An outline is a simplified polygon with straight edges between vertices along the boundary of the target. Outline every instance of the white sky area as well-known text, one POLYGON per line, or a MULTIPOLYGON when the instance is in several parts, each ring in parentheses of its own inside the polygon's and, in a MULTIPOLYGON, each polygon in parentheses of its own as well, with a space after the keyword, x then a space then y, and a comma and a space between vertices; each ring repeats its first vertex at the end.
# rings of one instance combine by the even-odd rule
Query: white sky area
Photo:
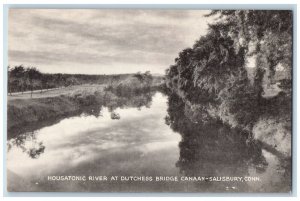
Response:
POLYGON ((165 69, 175 62, 174 61, 180 51, 193 45, 195 41, 207 32, 208 23, 212 22, 212 19, 204 17, 210 11, 198 10, 136 10, 125 9, 121 10, 95 9, 10 9, 9 14, 9 31, 8 36, 9 64, 11 67, 22 64, 26 67, 31 66, 37 67, 41 72, 54 73, 110 74, 143 72, 149 70, 153 73, 164 74, 165 69))

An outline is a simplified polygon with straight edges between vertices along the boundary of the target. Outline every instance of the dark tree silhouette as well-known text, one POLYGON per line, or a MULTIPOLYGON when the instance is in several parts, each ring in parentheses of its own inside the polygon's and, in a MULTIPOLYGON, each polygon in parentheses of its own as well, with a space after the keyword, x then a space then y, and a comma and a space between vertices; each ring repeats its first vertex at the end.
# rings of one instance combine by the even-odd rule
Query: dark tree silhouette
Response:
POLYGON ((34 87, 41 85, 40 80, 42 76, 42 74, 34 67, 30 67, 32 68, 27 68, 26 70, 28 75, 28 79, 30 84, 31 94, 31 98, 32 96, 34 87))

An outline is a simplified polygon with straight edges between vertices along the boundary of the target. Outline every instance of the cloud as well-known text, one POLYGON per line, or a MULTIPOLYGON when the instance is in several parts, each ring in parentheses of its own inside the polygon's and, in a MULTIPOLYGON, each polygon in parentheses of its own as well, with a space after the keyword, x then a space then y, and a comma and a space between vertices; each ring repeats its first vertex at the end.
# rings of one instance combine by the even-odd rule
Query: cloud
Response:
POLYGON ((148 70, 158 73, 163 73, 166 68, 172 63, 179 51, 190 46, 202 35, 206 33, 208 18, 203 18, 203 14, 207 13, 207 11, 194 10, 131 10, 69 9, 11 9, 9 15, 9 65, 17 64, 32 65, 37 66, 42 72, 55 72, 54 69, 65 72, 81 73, 87 64, 91 67, 89 73, 114 73, 114 68, 116 73, 127 73, 134 70, 144 71, 148 70), (126 66, 122 72, 122 66, 126 66))
POLYGON ((85 24, 74 22, 62 20, 56 20, 47 18, 35 17, 33 19, 33 23, 50 31, 54 30, 61 35, 66 34, 70 34, 84 39, 90 41, 94 41, 96 44, 100 42, 105 45, 113 46, 115 48, 119 48, 123 50, 139 50, 159 52, 160 51, 176 48, 184 46, 184 42, 180 40, 181 36, 176 34, 176 28, 172 26, 164 25, 136 23, 134 24, 128 24, 124 23, 117 26, 113 26, 97 24, 85 24))

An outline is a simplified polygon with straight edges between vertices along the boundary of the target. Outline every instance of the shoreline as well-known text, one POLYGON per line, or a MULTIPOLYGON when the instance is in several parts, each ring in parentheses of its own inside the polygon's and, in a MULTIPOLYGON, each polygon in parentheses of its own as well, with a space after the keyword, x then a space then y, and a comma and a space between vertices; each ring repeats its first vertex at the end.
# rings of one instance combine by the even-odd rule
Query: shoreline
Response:
POLYGON ((46 124, 46 126, 50 122, 56 122, 62 118, 74 116, 84 112, 88 114, 97 115, 97 114, 102 106, 108 107, 113 111, 118 104, 125 105, 135 104, 134 99, 140 100, 145 104, 148 102, 150 97, 146 95, 155 91, 159 90, 159 86, 152 86, 147 89, 141 89, 142 91, 130 96, 130 93, 136 93, 129 91, 129 96, 124 96, 119 94, 115 94, 115 92, 104 89, 103 85, 91 85, 88 87, 84 86, 84 91, 82 88, 76 89, 71 93, 61 94, 55 96, 25 99, 27 98, 8 100, 7 109, 7 135, 8 139, 16 136, 22 133, 23 130, 31 130, 35 128, 39 128, 46 124), (22 126, 22 129, 18 128, 22 126))
MULTIPOLYGON (((99 85, 89 85, 88 87, 84 85, 84 90, 80 89, 67 94, 62 94, 55 96, 37 98, 25 99, 26 98, 8 100, 7 119, 8 117, 7 126, 7 138, 10 139, 19 135, 25 132, 29 132, 59 121, 64 118, 75 116, 84 112, 93 115, 103 106, 111 107, 113 109, 115 105, 120 103, 120 101, 125 101, 133 97, 126 97, 118 96, 110 91, 105 91, 102 85, 99 89, 99 85)), ((279 154, 281 158, 283 157, 287 158, 291 157, 291 147, 289 146, 283 149, 280 145, 283 141, 288 145, 290 141, 289 138, 290 134, 282 134, 284 128, 279 128, 281 125, 270 122, 274 124, 267 124, 268 122, 263 119, 256 123, 258 124, 252 132, 254 136, 254 139, 263 143, 265 147, 272 149, 279 154), (269 126, 269 130, 265 128, 269 126)), ((152 86, 151 91, 160 89, 156 86, 152 86)))

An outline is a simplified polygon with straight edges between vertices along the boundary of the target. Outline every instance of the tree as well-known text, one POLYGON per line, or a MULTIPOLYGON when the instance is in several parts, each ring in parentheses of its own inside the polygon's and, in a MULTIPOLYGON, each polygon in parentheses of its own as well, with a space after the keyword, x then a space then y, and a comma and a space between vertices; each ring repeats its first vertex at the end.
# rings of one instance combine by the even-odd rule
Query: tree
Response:
POLYGON ((234 84, 227 81, 231 79, 234 83, 234 77, 247 76, 244 67, 245 62, 244 59, 244 51, 241 47, 239 51, 235 51, 234 42, 231 37, 222 33, 222 31, 214 27, 210 29, 209 33, 205 36, 201 37, 194 45, 193 48, 189 48, 185 49, 179 53, 179 57, 175 59, 175 65, 172 65, 167 73, 167 83, 171 83, 175 87, 178 94, 183 98, 195 104, 213 102, 217 101, 219 92, 227 85, 234 84))
POLYGON ((70 86, 79 84, 79 83, 78 79, 73 76, 71 76, 67 78, 66 81, 66 86, 70 86))
MULTIPOLYGON (((221 26, 231 35, 235 42, 237 48, 244 47, 246 51, 246 56, 256 56, 256 73, 260 74, 264 68, 264 73, 267 73, 268 84, 272 83, 274 78, 276 66, 280 64, 284 67, 286 71, 291 72, 292 60, 292 12, 287 10, 238 10, 234 11, 216 10, 211 12, 208 16, 217 15, 219 16, 219 20, 212 24, 211 27, 221 26)), ((261 81, 256 83, 262 83, 261 81)))
POLYGON ((12 79, 10 66, 8 66, 8 91, 11 96, 12 94, 12 89, 13 79, 12 79))
POLYGON ((140 71, 138 72, 132 76, 136 77, 140 82, 143 82, 143 76, 141 72, 140 71))
POLYGON ((211 15, 220 15, 219 20, 209 26, 209 30, 207 34, 203 36, 194 44, 192 48, 188 48, 181 51, 175 61, 166 72, 166 81, 169 88, 183 99, 191 116, 199 117, 202 122, 207 115, 223 121, 235 127, 242 127, 249 131, 259 116, 260 106, 262 102, 263 82, 264 74, 268 71, 268 78, 271 82, 274 76, 275 67, 280 63, 286 66, 291 65, 291 42, 291 26, 283 23, 284 16, 288 17, 290 12, 248 11, 213 11, 211 15), (245 66, 247 58, 254 55, 256 56, 256 71, 253 84, 249 80, 245 66), (264 21, 267 17, 273 18, 268 22, 264 21), (285 33, 286 38, 282 39, 285 33))
POLYGON ((153 76, 152 76, 150 71, 146 71, 144 74, 144 80, 147 86, 150 87, 152 83, 153 79, 153 76))
POLYGON ((40 79, 41 79, 42 74, 34 67, 31 67, 29 68, 26 69, 27 76, 28 74, 28 79, 30 84, 31 96, 32 97, 33 92, 34 88, 41 85, 40 79))
POLYGON ((141 83, 147 85, 145 86, 150 87, 152 83, 153 79, 153 76, 152 76, 150 71, 146 71, 145 73, 137 72, 136 74, 132 75, 137 78, 141 83))
POLYGON ((49 90, 48 89, 48 84, 50 80, 50 76, 47 74, 42 74, 41 77, 41 94, 43 89, 49 90))
POLYGON ((10 94, 11 92, 12 91, 17 91, 21 90, 23 94, 24 88, 24 86, 26 82, 25 69, 22 65, 18 66, 13 67, 15 68, 9 69, 9 84, 10 94))

